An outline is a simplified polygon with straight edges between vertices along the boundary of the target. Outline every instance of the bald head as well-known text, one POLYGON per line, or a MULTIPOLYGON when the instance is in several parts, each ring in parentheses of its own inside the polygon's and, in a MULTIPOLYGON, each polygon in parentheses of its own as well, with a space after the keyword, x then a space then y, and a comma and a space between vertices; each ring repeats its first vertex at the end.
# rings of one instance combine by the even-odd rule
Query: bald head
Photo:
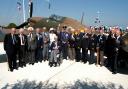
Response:
POLYGON ((45 28, 44 26, 42 30, 44 31, 42 32, 44 32, 48 31, 47 30, 46 26, 45 28))
POLYGON ((100 30, 100 34, 103 35, 104 34, 104 30, 100 30))
POLYGON ((36 28, 36 33, 40 33, 41 29, 40 31, 40 28, 36 28))
POLYGON ((20 27, 19 34, 23 34, 24 33, 24 29, 22 28, 21 29, 20 27))
POLYGON ((120 30, 117 30, 116 33, 117 36, 120 36, 121 34, 120 30))
POLYGON ((14 28, 11 29, 11 34, 16 34, 16 29, 14 28))

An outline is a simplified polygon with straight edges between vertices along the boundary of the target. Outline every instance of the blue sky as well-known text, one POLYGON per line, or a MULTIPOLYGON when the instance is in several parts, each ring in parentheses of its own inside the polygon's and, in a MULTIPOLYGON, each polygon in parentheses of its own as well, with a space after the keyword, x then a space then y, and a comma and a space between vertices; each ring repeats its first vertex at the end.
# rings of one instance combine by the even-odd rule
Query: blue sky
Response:
MULTIPOLYGON (((79 20, 81 19, 82 12, 86 13, 85 14, 84 21, 85 24, 89 26, 90 25, 97 25, 94 23, 96 16, 97 18, 97 11, 99 11, 101 12, 99 16, 101 21, 101 24, 109 26, 114 26, 118 25, 122 27, 124 27, 128 26, 128 0, 50 0, 51 4, 51 8, 49 11, 48 7, 48 3, 47 0, 33 0, 34 4, 34 11, 33 15, 36 16, 48 17, 51 14, 55 14, 63 16, 67 16, 79 20)), ((19 0, 0 0, 0 25, 6 25, 11 22, 16 22, 14 23, 20 24, 23 20, 22 21, 23 17, 22 12, 19 12, 17 8, 17 1, 21 1, 19 0)), ((25 0, 26 13, 27 11, 28 13, 28 0, 25 0)), ((26 16, 27 18, 27 15, 26 16)))

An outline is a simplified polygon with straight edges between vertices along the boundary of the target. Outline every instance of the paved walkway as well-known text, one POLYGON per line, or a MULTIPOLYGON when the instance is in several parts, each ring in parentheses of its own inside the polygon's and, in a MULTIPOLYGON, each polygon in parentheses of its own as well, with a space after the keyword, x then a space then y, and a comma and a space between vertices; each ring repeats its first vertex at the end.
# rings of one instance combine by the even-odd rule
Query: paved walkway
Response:
MULTIPOLYGON (((48 65, 48 62, 38 63, 37 62, 34 66, 30 65, 26 65, 28 66, 24 68, 19 68, 19 70, 14 70, 14 72, 11 72, 7 71, 7 63, 1 63, 0 66, 0 88, 2 88, 8 85, 8 87, 12 87, 11 88, 16 84, 20 82, 24 83, 24 81, 28 81, 29 82, 34 81, 38 84, 40 82, 44 84, 58 84, 56 85, 60 88, 62 88, 68 85, 72 85, 77 82, 86 84, 86 87, 88 84, 95 83, 91 85, 97 84, 97 86, 107 87, 111 85, 112 88, 114 89, 118 89, 118 87, 121 87, 121 89, 127 89, 128 87, 128 75, 120 74, 113 75, 111 72, 104 67, 96 67, 94 64, 92 65, 80 63, 77 63, 73 61, 64 60, 62 65, 59 67, 54 67, 50 68, 48 65)), ((85 88, 81 88, 79 89, 83 89, 85 88)), ((98 88, 93 88, 96 89, 98 88)), ((75 89, 77 89, 76 87, 75 89)))

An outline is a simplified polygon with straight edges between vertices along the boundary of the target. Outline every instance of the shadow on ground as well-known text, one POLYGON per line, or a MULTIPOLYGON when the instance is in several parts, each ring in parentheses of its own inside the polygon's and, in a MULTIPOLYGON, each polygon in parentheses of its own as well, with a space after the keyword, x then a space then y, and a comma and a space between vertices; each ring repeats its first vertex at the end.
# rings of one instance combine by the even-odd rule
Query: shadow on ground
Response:
MULTIPOLYGON (((118 68, 118 73, 123 74, 124 74, 128 75, 128 67, 121 67, 123 68, 118 68)), ((8 62, 7 61, 6 54, 2 54, 1 56, 0 54, 0 63, 8 62)), ((90 65, 93 64, 97 63, 96 62, 96 60, 90 60, 92 61, 88 60, 90 63, 91 61, 90 65)))
POLYGON ((118 73, 128 75, 128 67, 124 67, 126 68, 118 68, 118 73))
POLYGON ((8 62, 7 61, 6 54, 2 54, 1 56, 0 54, 0 63, 8 62))
POLYGON ((48 83, 41 83, 43 82, 37 83, 35 82, 37 81, 33 81, 23 80, 24 81, 20 81, 12 85, 7 84, 2 88, 0 89, 124 89, 123 86, 119 85, 121 86, 116 86, 115 84, 111 83, 110 83, 106 85, 105 85, 101 83, 92 82, 88 82, 80 81, 81 80, 76 81, 73 85, 64 84, 64 86, 58 86, 58 84, 51 84, 47 82, 48 83))

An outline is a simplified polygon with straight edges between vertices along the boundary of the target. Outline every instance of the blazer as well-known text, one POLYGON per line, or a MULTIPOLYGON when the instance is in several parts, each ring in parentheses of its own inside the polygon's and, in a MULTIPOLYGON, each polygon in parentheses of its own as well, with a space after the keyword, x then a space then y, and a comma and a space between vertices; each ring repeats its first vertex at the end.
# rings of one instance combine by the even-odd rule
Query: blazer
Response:
POLYGON ((32 34, 32 38, 30 34, 27 36, 28 46, 28 50, 35 50, 37 48, 36 37, 36 36, 33 32, 32 34))
POLYGON ((12 53, 17 51, 18 47, 17 43, 18 45, 17 36, 15 33, 14 37, 15 35, 14 43, 16 44, 13 44, 13 41, 11 33, 7 34, 6 33, 4 40, 4 50, 8 53, 12 53))
MULTIPOLYGON (((24 41, 23 41, 25 48, 25 50, 28 50, 28 43, 27 36, 24 34, 23 33, 24 41)), ((18 47, 20 48, 21 45, 20 34, 18 34, 18 47)))
POLYGON ((43 41, 43 37, 40 33, 38 38, 37 34, 36 37, 36 42, 37 48, 39 48, 43 47, 44 42, 43 41))
POLYGON ((82 48, 84 48, 85 49, 89 47, 89 39, 88 34, 86 34, 82 37, 82 41, 81 44, 82 48))

